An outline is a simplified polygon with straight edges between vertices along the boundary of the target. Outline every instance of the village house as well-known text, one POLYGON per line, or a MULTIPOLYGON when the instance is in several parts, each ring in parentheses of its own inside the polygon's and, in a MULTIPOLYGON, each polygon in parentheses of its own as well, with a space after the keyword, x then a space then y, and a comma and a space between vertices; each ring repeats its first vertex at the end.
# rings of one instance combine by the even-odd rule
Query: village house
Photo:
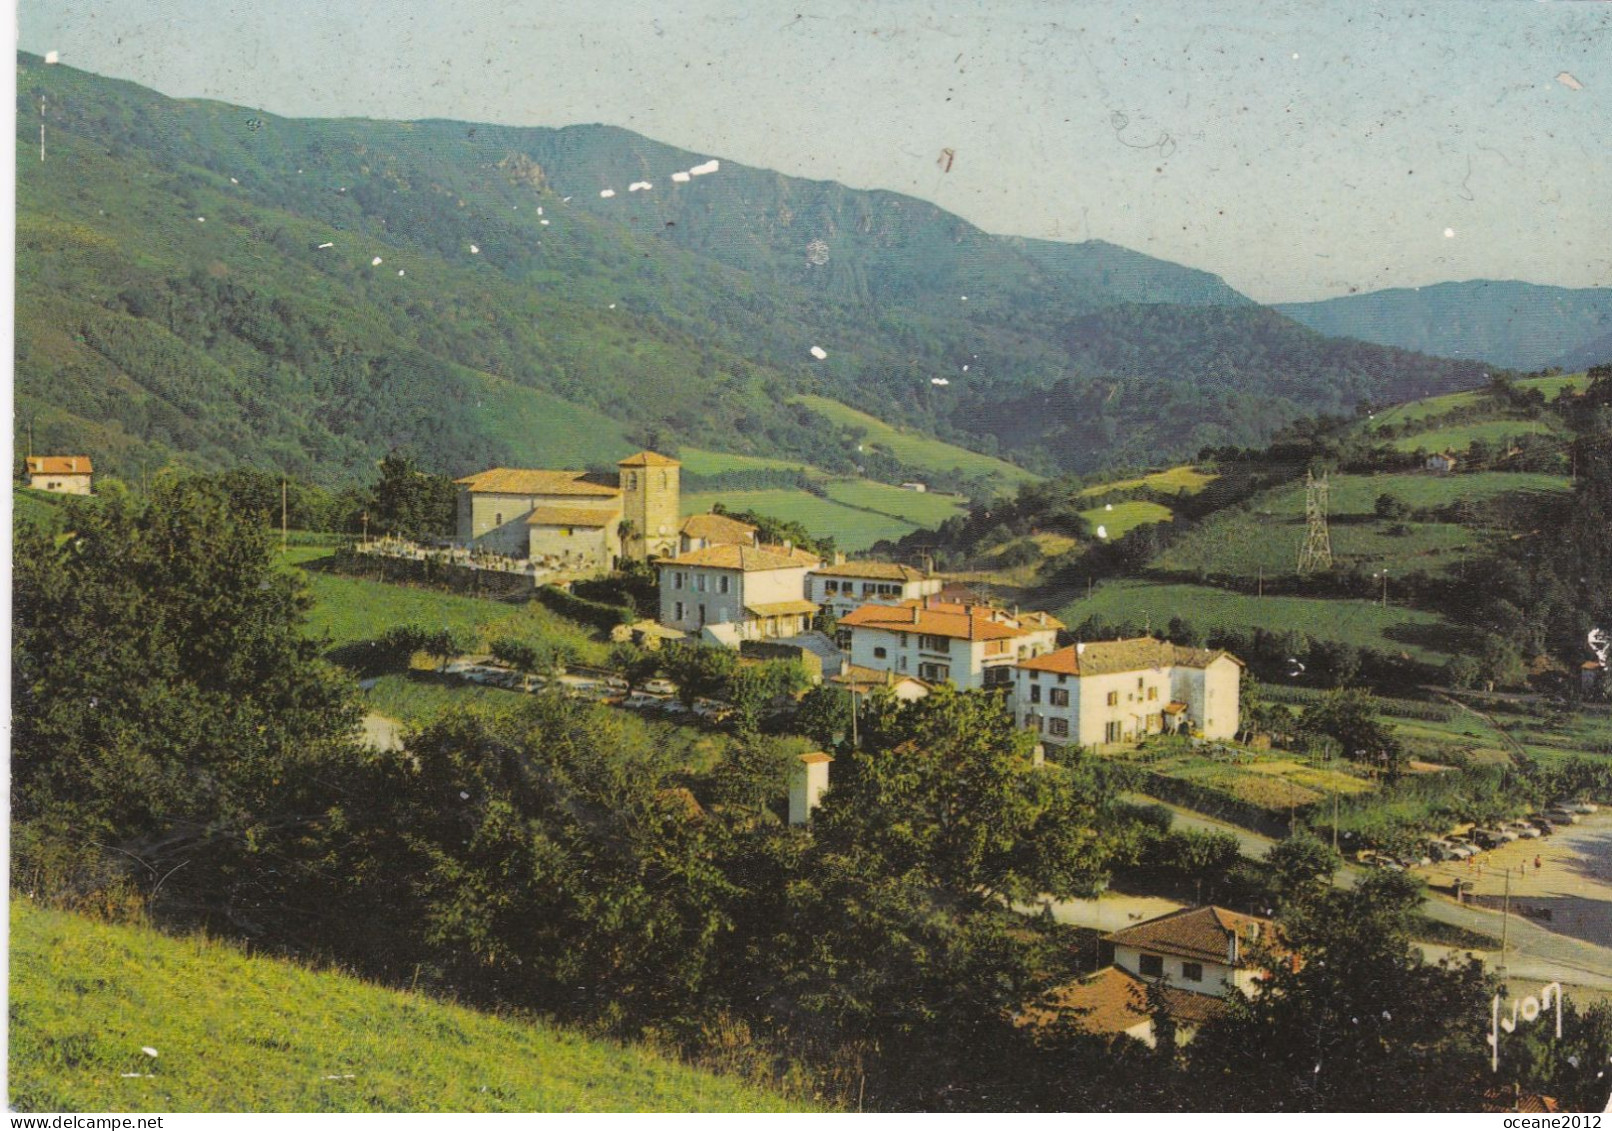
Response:
POLYGON ((33 489, 58 493, 88 496, 91 492, 93 470, 90 458, 86 456, 30 456, 25 459, 28 478, 28 486, 33 489))
POLYGON ((604 571, 625 557, 640 560, 677 551, 680 499, 679 462, 646 450, 619 462, 616 476, 575 471, 496 468, 459 479, 457 539, 460 545, 572 571, 604 571))
POLYGON ((829 682, 858 699, 877 690, 888 690, 900 702, 910 702, 926 697, 931 689, 929 684, 910 675, 897 676, 893 671, 887 670, 882 671, 846 664, 840 672, 830 677, 829 682))
POLYGON ((1430 455, 1427 459, 1425 465, 1427 469, 1440 473, 1448 473, 1453 471, 1459 462, 1457 457, 1451 453, 1446 451, 1430 455))
POLYGON ((1104 936, 1101 944, 1110 964, 1092 974, 1055 989, 1021 1013, 1020 1024, 1048 1025, 1062 1014, 1072 1012, 1078 1025, 1092 1033, 1132 1036, 1153 1048, 1160 1037, 1148 1001, 1148 986, 1158 987, 1164 1011, 1170 1018, 1177 1045, 1189 1042, 1201 1025, 1224 1009, 1223 1002, 1233 994, 1251 995, 1263 972, 1253 961, 1254 947, 1273 944, 1273 925, 1267 920, 1211 906, 1179 910, 1104 936))
POLYGON ((1134 742, 1150 734, 1187 732, 1227 740, 1236 734, 1239 724, 1239 691, 1242 662, 1225 651, 1181 647, 1149 636, 1117 641, 1080 643, 1018 662, 1012 671, 1013 707, 1019 726, 1036 731, 1047 745, 1099 746, 1134 742))
POLYGON ((864 604, 838 620, 842 648, 849 652, 853 666, 914 676, 927 683, 949 683, 962 690, 1012 686, 1014 664, 1053 650, 1062 623, 1044 612, 1017 613, 984 605, 965 606, 945 603, 928 597, 893 605, 864 604))
POLYGON ((939 594, 943 584, 941 579, 907 565, 870 561, 856 561, 820 566, 807 576, 804 596, 821 604, 837 619, 866 604, 896 605, 902 602, 939 594))
POLYGON ((820 558, 786 544, 782 546, 713 545, 674 557, 658 559, 660 594, 660 624, 735 649, 742 640, 794 637, 808 631, 818 606, 803 598, 805 572, 820 564, 820 558))
POLYGON ((755 546, 759 544, 758 531, 756 527, 721 514, 712 513, 691 516, 684 520, 679 533, 678 553, 685 553, 717 545, 742 545, 755 546))

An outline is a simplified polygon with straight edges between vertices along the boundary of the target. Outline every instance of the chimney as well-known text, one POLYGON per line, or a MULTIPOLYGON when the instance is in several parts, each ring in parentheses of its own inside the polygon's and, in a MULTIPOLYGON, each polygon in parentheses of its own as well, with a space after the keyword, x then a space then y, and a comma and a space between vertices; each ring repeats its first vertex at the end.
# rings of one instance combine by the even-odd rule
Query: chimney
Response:
POLYGON ((1235 931, 1231 931, 1229 936, 1228 951, 1228 965, 1235 967, 1238 963, 1239 959, 1239 941, 1238 936, 1235 931))
POLYGON ((77 462, 76 457, 70 457, 70 470, 76 472, 77 468, 77 462))
POLYGON ((918 606, 914 605, 911 610, 912 612, 912 623, 916 625, 920 622, 920 610, 918 606))
POLYGON ((799 755, 799 764, 791 778, 789 797, 789 824, 794 825, 805 825, 809 823, 811 814, 820 803, 822 795, 828 789, 830 767, 833 757, 821 751, 799 755))
POLYGON ((843 551, 835 550, 833 564, 836 566, 841 566, 845 564, 846 560, 846 556, 843 551))

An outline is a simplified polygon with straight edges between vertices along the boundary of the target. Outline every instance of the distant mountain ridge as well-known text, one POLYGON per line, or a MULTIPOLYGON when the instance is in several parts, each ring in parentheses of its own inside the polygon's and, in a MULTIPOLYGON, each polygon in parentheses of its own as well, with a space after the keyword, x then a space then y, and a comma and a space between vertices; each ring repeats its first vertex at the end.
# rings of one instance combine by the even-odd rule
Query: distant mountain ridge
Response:
POLYGON ((1273 304, 1274 309, 1328 336, 1355 338, 1444 357, 1478 359, 1506 369, 1535 370, 1555 365, 1572 370, 1612 359, 1612 288, 1572 289, 1510 281, 1474 280, 1345 296, 1317 302, 1273 304))
POLYGON ((1157 460, 1211 443, 1254 443, 1298 415, 1480 383, 1483 367, 1356 345, 1340 352, 1210 275, 1095 240, 1076 245, 991 235, 925 201, 720 162, 715 172, 672 180, 710 159, 606 125, 535 129, 441 121, 291 120, 224 103, 179 99, 18 54, 18 106, 48 105, 49 160, 33 160, 34 119, 18 117, 17 417, 54 445, 98 452, 98 464, 119 472, 179 457, 210 467, 249 461, 325 481, 365 478, 386 449, 402 446, 440 470, 472 470, 502 460, 541 460, 554 444, 607 458, 625 445, 790 455, 836 472, 859 467, 859 437, 791 399, 810 392, 1038 471, 1098 468, 1144 448, 1157 460), (981 397, 1032 398, 1057 388, 1065 406, 1090 405, 1075 446, 1035 429, 985 427, 981 397))

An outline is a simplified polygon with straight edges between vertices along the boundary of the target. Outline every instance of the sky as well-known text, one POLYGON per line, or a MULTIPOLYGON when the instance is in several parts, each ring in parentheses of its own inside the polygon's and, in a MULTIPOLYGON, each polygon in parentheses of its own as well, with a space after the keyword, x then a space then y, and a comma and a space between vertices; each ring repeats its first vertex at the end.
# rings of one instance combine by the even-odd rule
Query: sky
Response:
POLYGON ((1098 238, 1217 274, 1259 302, 1290 301, 1480 277, 1579 287, 1612 285, 1612 6, 1605 0, 1456 0, 1438 3, 1260 0, 928 2, 924 0, 793 0, 789 6, 724 0, 648 3, 475 0, 369 3, 190 0, 22 0, 18 46, 85 70, 132 80, 173 96, 215 98, 294 117, 439 118, 535 126, 604 122, 729 161, 927 198, 991 232, 1067 240, 1098 238))

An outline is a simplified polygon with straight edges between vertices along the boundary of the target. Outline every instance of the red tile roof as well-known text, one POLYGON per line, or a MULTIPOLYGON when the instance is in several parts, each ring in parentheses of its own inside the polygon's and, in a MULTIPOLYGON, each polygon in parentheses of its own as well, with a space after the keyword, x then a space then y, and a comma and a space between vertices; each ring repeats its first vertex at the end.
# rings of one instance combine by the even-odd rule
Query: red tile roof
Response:
POLYGON ((876 605, 863 605, 839 619, 839 625, 896 632, 909 632, 967 640, 991 640, 1015 638, 1027 634, 1025 630, 994 621, 978 606, 979 612, 924 608, 915 603, 908 602, 898 606, 876 605))
POLYGON ((905 582, 925 579, 928 575, 913 567, 901 564, 872 561, 853 561, 830 566, 826 564, 813 572, 818 576, 905 582))
POLYGON ((627 467, 659 466, 672 467, 681 466, 679 461, 652 451, 641 451, 618 462, 618 466, 627 467))
POLYGON ((1268 946, 1273 938, 1271 921, 1211 906, 1180 910, 1107 935, 1105 942, 1241 968, 1247 966, 1247 948, 1255 943, 1262 942, 1268 946), (1238 940, 1236 959, 1231 961, 1233 934, 1238 940))
POLYGON ((719 568, 754 572, 808 567, 819 559, 809 556, 804 561, 796 556, 800 551, 795 551, 788 555, 773 551, 777 548, 765 548, 742 545, 713 545, 671 558, 656 559, 656 565, 719 568))
POLYGON ((91 474, 93 470, 89 456, 35 456, 27 458, 27 469, 30 474, 91 474))
POLYGON ((682 524, 680 533, 690 538, 718 544, 756 544, 757 527, 726 516, 712 513, 689 516, 682 524))
POLYGON ((464 485, 472 493, 563 496, 611 497, 621 495, 619 487, 600 482, 601 477, 582 471, 496 468, 455 480, 457 484, 464 485))
MULTIPOLYGON (((1109 966, 1077 981, 1050 990, 1020 1014, 1019 1024, 1039 1027, 1053 1024, 1062 1014, 1073 1013, 1077 1024, 1086 1031, 1101 1034, 1125 1033, 1150 1021, 1147 1000, 1147 982, 1120 967, 1109 966)), ((1225 1009, 1224 1003, 1216 997, 1166 986, 1163 991, 1165 1007, 1176 1022, 1197 1027, 1225 1009)))
POLYGON ((1100 675, 1176 666, 1202 668, 1224 657, 1243 667, 1241 660, 1225 651, 1182 647, 1149 636, 1115 641, 1101 641, 1078 644, 1021 662, 1019 668, 1080 676, 1100 675))

